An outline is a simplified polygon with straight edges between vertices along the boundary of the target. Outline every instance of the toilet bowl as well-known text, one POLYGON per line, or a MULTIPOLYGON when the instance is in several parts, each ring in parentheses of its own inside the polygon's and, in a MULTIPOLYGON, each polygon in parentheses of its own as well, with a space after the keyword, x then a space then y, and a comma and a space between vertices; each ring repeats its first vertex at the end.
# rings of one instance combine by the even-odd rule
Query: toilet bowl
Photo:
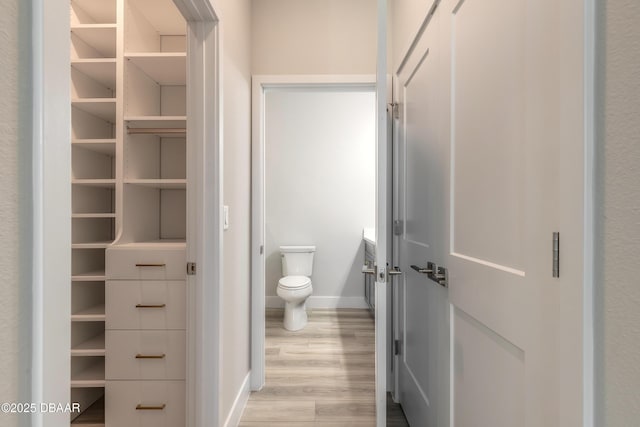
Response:
POLYGON ((296 331, 305 327, 307 323, 306 302, 307 298, 312 294, 312 285, 311 278, 315 246, 281 246, 280 249, 282 261, 282 269, 283 277, 279 281, 277 287, 277 295, 285 301, 284 320, 284 326, 287 330, 296 331))
POLYGON ((284 318, 284 328, 291 331, 296 331, 304 328, 307 323, 306 300, 312 293, 312 287, 311 280, 305 276, 285 276, 279 280, 277 288, 277 295, 285 301, 284 318))

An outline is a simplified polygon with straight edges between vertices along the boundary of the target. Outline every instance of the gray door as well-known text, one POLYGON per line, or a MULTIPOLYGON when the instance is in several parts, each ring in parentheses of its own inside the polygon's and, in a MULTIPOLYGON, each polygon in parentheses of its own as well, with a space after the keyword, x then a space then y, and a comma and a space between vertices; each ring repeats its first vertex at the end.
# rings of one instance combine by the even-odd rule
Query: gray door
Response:
POLYGON ((448 173, 448 146, 438 133, 442 116, 440 100, 442 94, 442 83, 437 81, 439 53, 433 25, 429 25, 421 38, 425 41, 412 53, 412 59, 399 75, 395 85, 396 97, 400 105, 395 122, 398 127, 395 155, 396 218, 399 222, 396 231, 396 261, 404 273, 397 281, 396 296, 396 337, 399 341, 399 354, 396 359, 397 373, 397 386, 396 397, 400 402, 411 426, 448 426, 449 372, 449 316, 448 289, 426 275, 415 270, 411 266, 426 268, 428 262, 443 265, 446 258, 447 222, 445 209, 448 173))

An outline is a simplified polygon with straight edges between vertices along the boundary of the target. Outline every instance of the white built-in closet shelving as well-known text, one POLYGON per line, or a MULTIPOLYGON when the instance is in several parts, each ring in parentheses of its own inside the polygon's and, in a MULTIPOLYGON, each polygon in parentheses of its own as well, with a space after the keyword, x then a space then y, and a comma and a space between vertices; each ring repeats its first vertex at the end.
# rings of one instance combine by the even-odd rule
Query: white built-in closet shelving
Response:
POLYGON ((132 243, 174 241, 184 241, 186 232, 186 25, 175 9, 168 11, 151 0, 132 0, 125 2, 124 79, 124 123, 125 127, 124 150, 124 238, 132 243))
MULTIPOLYGON (((105 251, 113 245, 144 248, 148 245, 166 244, 172 247, 185 244, 186 224, 186 24, 171 0, 71 0, 70 6, 72 134, 72 295, 70 319, 71 331, 71 399, 85 409, 90 407, 92 425, 102 425, 105 421, 95 420, 96 414, 104 414, 105 374, 105 280, 105 251)), ((86 422, 85 416, 73 414, 72 424, 86 422)))
MULTIPOLYGON (((105 312, 105 249, 114 241, 116 216, 115 203, 116 176, 117 68, 117 0, 71 0, 71 57, 72 141, 72 294, 70 323, 71 327, 71 400, 86 408, 104 396, 105 376, 105 336, 104 332, 105 312)), ((75 422, 83 420, 81 415, 75 422)))

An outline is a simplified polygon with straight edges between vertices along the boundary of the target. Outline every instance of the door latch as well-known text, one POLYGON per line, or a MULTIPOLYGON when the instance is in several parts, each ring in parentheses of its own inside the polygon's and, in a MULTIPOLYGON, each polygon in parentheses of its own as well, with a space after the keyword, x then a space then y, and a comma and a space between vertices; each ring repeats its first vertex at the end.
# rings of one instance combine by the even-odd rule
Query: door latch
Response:
POLYGON ((188 262, 187 265, 187 275, 195 275, 196 273, 196 263, 194 262, 188 262))

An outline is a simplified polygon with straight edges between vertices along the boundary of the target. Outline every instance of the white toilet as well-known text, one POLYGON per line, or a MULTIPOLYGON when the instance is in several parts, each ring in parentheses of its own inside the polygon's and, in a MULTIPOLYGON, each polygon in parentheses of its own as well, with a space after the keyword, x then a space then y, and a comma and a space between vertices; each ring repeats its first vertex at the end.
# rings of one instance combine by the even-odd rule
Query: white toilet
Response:
POLYGON ((283 277, 279 281, 277 288, 277 295, 285 301, 284 322, 284 326, 287 330, 296 331, 305 327, 307 323, 307 314, 305 308, 305 303, 307 299, 312 293, 312 284, 311 279, 315 246, 280 246, 282 265, 282 269, 283 277))

